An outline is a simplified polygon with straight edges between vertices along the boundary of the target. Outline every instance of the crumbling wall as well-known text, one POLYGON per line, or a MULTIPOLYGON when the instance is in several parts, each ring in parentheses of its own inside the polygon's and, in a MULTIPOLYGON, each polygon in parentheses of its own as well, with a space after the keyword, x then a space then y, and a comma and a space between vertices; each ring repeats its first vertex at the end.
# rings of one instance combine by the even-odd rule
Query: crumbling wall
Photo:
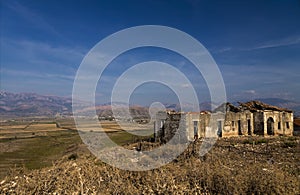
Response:
POLYGON ((283 117, 283 120, 289 123, 289 128, 285 128, 284 131, 284 135, 292 136, 294 131, 294 118, 293 113, 286 112, 285 114, 284 112, 282 119, 283 117))
POLYGON ((200 123, 201 125, 200 113, 190 113, 192 112, 185 114, 186 119, 186 123, 187 129, 188 138, 189 140, 193 140, 195 135, 193 134, 195 134, 194 129, 194 121, 197 121, 198 123, 198 131, 197 133, 200 137, 200 123))
POLYGON ((286 112, 272 111, 265 111, 264 114, 264 130, 265 128, 264 134, 267 135, 268 135, 268 131, 267 133, 268 127, 268 119, 272 118, 274 122, 274 135, 293 135, 293 113, 286 112))
POLYGON ((194 123, 196 120, 197 124, 197 136, 198 138, 205 137, 206 129, 208 125, 209 127, 210 118, 210 114, 208 113, 190 112, 185 115, 186 124, 188 137, 189 140, 194 140, 195 136, 195 123, 194 123))
POLYGON ((175 113, 177 112, 171 113, 162 112, 157 114, 154 126, 156 128, 155 133, 155 139, 156 141, 160 141, 164 143, 168 142, 172 139, 172 143, 186 143, 188 138, 187 133, 186 118, 185 114, 181 113, 175 113))
POLYGON ((275 135, 278 131, 278 122, 281 122, 281 118, 279 112, 277 111, 264 111, 264 135, 275 135), (268 128, 269 130, 268 124, 268 120, 271 120, 273 130, 272 128, 273 133, 272 131, 272 133, 267 132, 269 131, 268 128))
POLYGON ((199 113, 188 113, 186 118, 187 122, 187 127, 189 138, 189 140, 193 140, 195 137, 195 135, 199 135, 198 136, 198 138, 205 137, 215 137, 216 135, 220 136, 222 135, 222 131, 224 124, 224 114, 221 112, 213 113, 205 112, 201 112, 199 113), (196 134, 195 130, 195 123, 193 122, 198 122, 197 127, 198 132, 196 134))
POLYGON ((226 137, 244 135, 293 135, 293 115, 292 111, 285 109, 276 107, 258 102, 255 101, 242 104, 238 107, 228 103, 222 105, 226 105, 226 113, 224 116, 223 108, 212 113, 206 111, 204 112, 192 112, 184 113, 174 112, 168 113, 164 112, 158 114, 154 126, 156 138, 160 138, 160 141, 167 142, 173 138, 180 142, 192 141, 196 138, 215 136, 226 137), (179 128, 182 131, 178 132, 179 128))
POLYGON ((201 137, 205 137, 206 133, 206 130, 210 123, 211 115, 210 113, 202 113, 204 114, 200 114, 200 118, 199 131, 199 136, 201 137))
POLYGON ((259 135, 264 135, 264 113, 261 111, 257 111, 259 112, 255 112, 253 113, 254 125, 254 134, 259 135))
POLYGON ((165 130, 165 126, 164 124, 167 118, 168 117, 166 112, 159 112, 155 115, 154 128, 154 137, 156 142, 161 142, 163 137, 164 137, 165 130))
POLYGON ((181 117, 181 114, 177 114, 177 113, 175 114, 168 114, 168 116, 165 122, 164 129, 165 130, 164 135, 163 141, 166 142, 173 138, 173 137, 176 133, 177 129, 178 130, 181 117))
POLYGON ((227 112, 223 130, 223 136, 226 137, 230 136, 247 135, 252 135, 254 131, 254 126, 253 115, 254 114, 249 111, 242 111, 238 112, 227 112))

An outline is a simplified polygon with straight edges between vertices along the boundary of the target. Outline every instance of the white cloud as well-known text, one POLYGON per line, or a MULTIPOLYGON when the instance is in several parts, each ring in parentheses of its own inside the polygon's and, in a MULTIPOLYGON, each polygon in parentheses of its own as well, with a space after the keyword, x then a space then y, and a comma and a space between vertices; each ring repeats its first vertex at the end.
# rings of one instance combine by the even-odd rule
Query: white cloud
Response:
POLYGON ((184 88, 189 88, 190 86, 190 85, 186 83, 187 84, 181 84, 181 87, 184 88))
POLYGON ((34 67, 34 66, 38 67, 42 65, 48 67, 59 66, 61 70, 61 66, 65 70, 69 68, 73 70, 75 66, 79 65, 85 54, 86 50, 82 48, 74 48, 63 46, 55 46, 45 43, 36 41, 28 40, 13 40, 5 38, 1 38, 1 50, 3 51, 1 54, 2 62, 2 66, 6 67, 10 65, 17 65, 19 64, 23 66, 29 66, 34 67))
POLYGON ((0 73, 1 79, 1 87, 9 91, 30 91, 34 90, 35 92, 40 93, 55 91, 55 93, 66 94, 71 92, 73 80, 74 80, 76 71, 84 55, 84 49, 67 47, 62 45, 56 46, 41 42, 29 40, 13 40, 5 38, 1 38, 1 69, 0 73))
POLYGON ((35 27, 40 29, 44 31, 55 35, 61 38, 63 38, 63 36, 51 25, 43 18, 41 14, 39 14, 35 11, 32 10, 18 2, 14 1, 7 1, 5 4, 6 6, 16 13, 16 14, 20 16, 26 21, 30 23, 35 27))
POLYGON ((256 94, 256 91, 254 90, 245 90, 244 93, 249 94, 256 94))
POLYGON ((226 47, 216 50, 212 50, 213 53, 218 53, 218 54, 230 51, 232 50, 232 47, 226 47))
POLYGON ((287 37, 282 39, 276 40, 271 40, 251 48, 243 49, 241 50, 249 50, 249 51, 253 50, 262 49, 273 48, 287 46, 291 45, 300 44, 300 35, 296 36, 287 37))
POLYGON ((239 100, 253 100, 261 97, 261 94, 258 93, 254 90, 244 90, 239 93, 236 93, 232 95, 231 99, 234 101, 239 100))
POLYGON ((74 78, 74 76, 72 75, 54 74, 50 74, 37 72, 30 71, 18 70, 14 70, 3 68, 1 68, 0 73, 0 74, 12 76, 17 77, 37 78, 50 79, 58 79, 73 80, 74 78))

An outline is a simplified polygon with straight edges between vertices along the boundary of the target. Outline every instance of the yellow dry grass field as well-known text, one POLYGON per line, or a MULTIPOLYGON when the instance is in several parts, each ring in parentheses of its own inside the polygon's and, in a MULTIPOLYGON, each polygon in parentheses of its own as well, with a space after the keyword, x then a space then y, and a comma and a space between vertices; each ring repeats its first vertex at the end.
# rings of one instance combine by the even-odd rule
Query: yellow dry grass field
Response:
POLYGON ((45 124, 41 123, 43 124, 37 124, 17 125, 11 125, 13 126, 7 125, 1 126, 0 131, 0 139, 13 137, 16 136, 20 138, 30 137, 43 134, 44 133, 51 131, 58 131, 65 130, 65 129, 56 127, 56 124, 52 123, 52 124, 47 123, 45 124))
MULTIPOLYGON (((74 121, 61 121, 57 123, 61 126, 58 127, 55 122, 50 121, 52 122, 47 122, 45 123, 41 122, 37 122, 33 124, 30 123, 26 124, 21 124, 13 125, 5 124, 0 126, 0 139, 6 137, 2 135, 6 135, 18 133, 18 134, 23 133, 34 133, 52 131, 57 131, 64 130, 68 129, 77 130, 76 125, 75 127, 74 121)), ((80 130, 83 131, 100 131, 111 132, 127 130, 131 131, 140 130, 146 130, 150 128, 150 126, 140 125, 135 124, 131 123, 122 123, 122 128, 117 122, 113 121, 101 121, 99 124, 101 125, 92 125, 89 121, 85 121, 87 122, 81 123, 80 130)))
MULTIPOLYGON (((4 194, 300 194, 300 169, 299 164, 300 156, 299 149, 300 137, 278 137, 268 138, 260 137, 254 138, 240 137, 242 138, 219 139, 212 149, 205 156, 200 157, 198 153, 194 148, 199 148, 201 141, 197 142, 195 146, 191 145, 184 153, 170 163, 157 169, 146 171, 124 171, 102 162, 89 153, 81 153, 77 150, 73 150, 57 161, 51 166, 34 170, 25 170, 21 168, 11 172, 7 176, 0 178, 0 191, 4 194)), ((157 146, 157 143, 142 142, 142 150, 151 150, 157 146)), ((143 151, 136 154, 141 157, 134 163, 144 164, 142 156, 146 154, 143 151)), ((123 147, 130 148, 137 147, 137 142, 123 147)), ((165 154, 171 152, 166 148, 165 154)))
POLYGON ((130 131, 145 130, 149 130, 151 129, 153 125, 142 125, 134 123, 126 122, 121 122, 121 123, 114 121, 101 121, 97 124, 96 125, 92 124, 92 122, 83 120, 83 121, 80 122, 80 125, 77 129, 75 125, 76 124, 70 125, 71 124, 65 125, 64 123, 60 123, 63 128, 67 128, 71 127, 72 129, 76 129, 82 131, 101 131, 108 132, 125 131, 123 130, 130 131))
POLYGON ((143 130, 147 130, 151 128, 153 126, 146 125, 142 125, 131 123, 121 123, 122 126, 120 126, 117 122, 111 121, 101 121, 100 124, 104 131, 113 131, 118 130, 116 131, 125 130, 130 131, 143 130))
POLYGON ((97 125, 93 125, 91 121, 87 120, 81 120, 79 129, 77 128, 73 119, 67 119, 63 120, 58 120, 57 122, 60 126, 60 127, 64 129, 68 129, 84 131, 100 131, 111 132, 122 131, 126 130, 127 131, 146 130, 152 129, 153 125, 150 124, 142 125, 134 123, 127 122, 107 121, 109 120, 101 121, 98 122, 97 125), (119 125, 120 122, 122 126, 119 125))

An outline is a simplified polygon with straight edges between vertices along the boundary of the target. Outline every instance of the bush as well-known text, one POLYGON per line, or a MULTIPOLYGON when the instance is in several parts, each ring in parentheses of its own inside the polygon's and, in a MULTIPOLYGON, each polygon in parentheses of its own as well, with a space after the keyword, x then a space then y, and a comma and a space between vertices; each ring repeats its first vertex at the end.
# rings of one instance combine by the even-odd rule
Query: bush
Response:
POLYGON ((71 154, 69 157, 68 155, 68 160, 76 160, 78 157, 79 156, 75 153, 71 154))
POLYGON ((289 141, 285 141, 283 144, 283 148, 291 148, 296 147, 297 143, 296 145, 296 142, 289 141))
POLYGON ((259 139, 254 142, 257 144, 267 143, 267 140, 264 138, 260 139, 259 139))

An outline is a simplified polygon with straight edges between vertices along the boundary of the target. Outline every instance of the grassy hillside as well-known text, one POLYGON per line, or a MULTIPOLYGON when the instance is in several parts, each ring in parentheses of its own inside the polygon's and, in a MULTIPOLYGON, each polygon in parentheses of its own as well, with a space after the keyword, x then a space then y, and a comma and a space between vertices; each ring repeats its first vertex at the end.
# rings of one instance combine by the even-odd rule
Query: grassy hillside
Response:
MULTIPOLYGON (((191 147, 171 163, 155 170, 140 172, 134 172, 121 170, 101 162, 91 155, 79 153, 75 151, 65 156, 60 160, 56 162, 53 166, 31 171, 22 169, 13 171, 0 182, 0 192, 4 193, 31 194, 49 193, 62 194, 166 194, 200 194, 204 193, 209 194, 299 194, 300 172, 300 137, 281 137, 269 138, 257 137, 255 138, 242 138, 220 139, 209 153, 202 158, 198 157, 197 150, 193 151, 191 147)), ((143 142, 143 149, 148 150, 155 146, 151 143, 143 142)), ((137 144, 130 144, 124 147, 131 148, 137 144)), ((198 142, 195 148, 200 147, 198 142)))

